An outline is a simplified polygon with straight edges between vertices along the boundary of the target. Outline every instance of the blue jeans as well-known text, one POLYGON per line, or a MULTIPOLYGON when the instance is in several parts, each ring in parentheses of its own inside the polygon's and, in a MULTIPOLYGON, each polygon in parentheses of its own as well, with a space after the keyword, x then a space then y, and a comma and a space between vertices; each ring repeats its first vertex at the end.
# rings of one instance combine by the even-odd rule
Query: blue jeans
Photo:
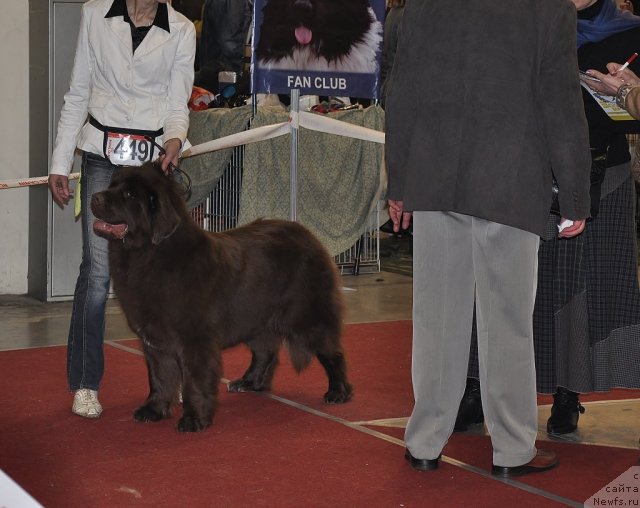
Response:
POLYGON ((81 215, 82 223, 83 245, 82 261, 76 285, 68 340, 67 361, 67 375, 69 388, 73 391, 83 388, 98 390, 104 371, 104 360, 103 349, 105 322, 105 309, 110 283, 108 256, 108 241, 92 232, 94 217, 91 211, 90 204, 92 195, 107 188, 119 167, 112 164, 106 159, 95 154, 84 152, 82 161, 81 200, 82 208, 81 215))

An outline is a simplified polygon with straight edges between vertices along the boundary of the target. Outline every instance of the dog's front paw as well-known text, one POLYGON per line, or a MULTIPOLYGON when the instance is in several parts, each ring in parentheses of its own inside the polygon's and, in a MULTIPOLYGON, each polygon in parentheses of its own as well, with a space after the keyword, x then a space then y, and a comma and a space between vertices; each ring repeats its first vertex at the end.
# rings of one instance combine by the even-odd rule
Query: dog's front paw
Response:
POLYGON ((353 390, 351 384, 347 383, 343 383, 338 389, 331 389, 325 393, 324 398, 325 403, 332 404, 337 404, 344 403, 350 400, 353 394, 353 390))
POLYGON ((135 421, 144 422, 151 422, 158 421, 162 419, 170 417, 170 411, 161 412, 154 409, 148 405, 145 405, 140 407, 135 411, 133 416, 135 421))
POLYGON ((206 428, 210 426, 212 422, 211 418, 206 419, 192 416, 183 415, 177 423, 176 428, 179 432, 197 432, 205 430, 206 428))
POLYGON ((227 386, 228 391, 236 393, 241 392, 245 392, 258 391, 252 382, 248 381, 242 378, 229 382, 227 386))

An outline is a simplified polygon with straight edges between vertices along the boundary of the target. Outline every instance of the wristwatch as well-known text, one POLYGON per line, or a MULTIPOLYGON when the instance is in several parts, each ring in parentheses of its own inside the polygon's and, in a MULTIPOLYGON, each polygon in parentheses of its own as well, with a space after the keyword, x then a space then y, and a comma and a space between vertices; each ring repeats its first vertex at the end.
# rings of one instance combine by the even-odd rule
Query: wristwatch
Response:
POLYGON ((620 86, 617 91, 615 97, 616 101, 616 105, 621 108, 626 110, 626 100, 629 93, 636 85, 625 83, 620 86))

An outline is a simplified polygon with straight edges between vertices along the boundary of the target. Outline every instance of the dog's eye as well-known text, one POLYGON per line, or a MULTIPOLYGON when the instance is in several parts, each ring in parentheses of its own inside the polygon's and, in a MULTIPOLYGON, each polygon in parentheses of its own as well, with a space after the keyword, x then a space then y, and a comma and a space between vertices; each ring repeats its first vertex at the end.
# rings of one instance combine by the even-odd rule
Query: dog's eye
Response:
POLYGON ((136 199, 136 194, 135 196, 134 192, 129 189, 128 188, 125 192, 125 196, 129 199, 136 199))

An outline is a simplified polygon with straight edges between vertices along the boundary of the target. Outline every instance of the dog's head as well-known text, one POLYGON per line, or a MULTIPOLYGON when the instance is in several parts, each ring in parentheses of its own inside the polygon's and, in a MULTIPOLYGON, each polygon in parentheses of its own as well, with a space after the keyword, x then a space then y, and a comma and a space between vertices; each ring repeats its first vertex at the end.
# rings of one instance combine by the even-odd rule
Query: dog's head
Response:
POLYGON ((172 235, 181 223, 188 215, 177 185, 172 178, 165 176, 158 164, 149 163, 139 167, 124 167, 117 172, 107 190, 93 194, 91 201, 91 209, 96 219, 93 224, 94 232, 108 239, 123 241, 126 247, 131 248, 154 244, 158 244, 172 235))
POLYGON ((268 0, 263 9, 263 18, 260 37, 256 50, 257 56, 265 61, 276 61, 284 57, 290 56, 296 47, 309 47, 315 55, 324 57, 329 61, 338 61, 348 53, 354 44, 362 42, 372 22, 369 12, 369 0, 350 0, 346 2, 342 0, 268 0))

